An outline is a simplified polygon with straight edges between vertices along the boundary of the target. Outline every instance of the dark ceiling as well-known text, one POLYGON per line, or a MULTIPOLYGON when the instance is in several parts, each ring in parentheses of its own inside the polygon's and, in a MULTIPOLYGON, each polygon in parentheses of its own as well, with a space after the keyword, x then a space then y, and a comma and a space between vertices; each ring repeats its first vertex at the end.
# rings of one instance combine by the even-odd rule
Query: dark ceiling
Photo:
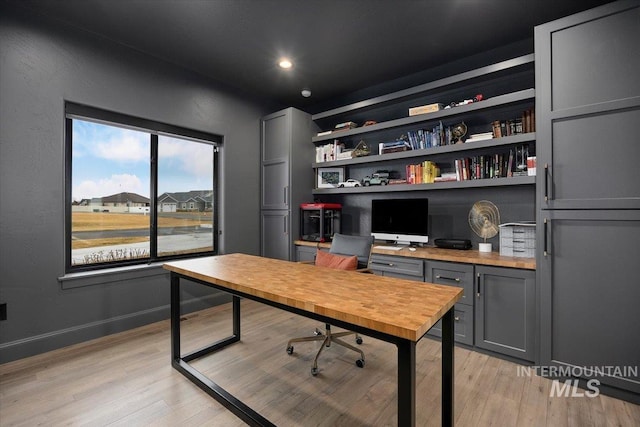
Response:
POLYGON ((305 108, 354 91, 518 41, 533 38, 533 26, 606 3, 611 0, 127 0, 4 0, 13 5, 22 6, 191 70, 280 104, 305 108), (280 56, 290 56, 295 66, 287 71, 278 68, 277 63, 280 56), (300 93, 304 87, 313 91, 310 99, 303 98, 300 93))

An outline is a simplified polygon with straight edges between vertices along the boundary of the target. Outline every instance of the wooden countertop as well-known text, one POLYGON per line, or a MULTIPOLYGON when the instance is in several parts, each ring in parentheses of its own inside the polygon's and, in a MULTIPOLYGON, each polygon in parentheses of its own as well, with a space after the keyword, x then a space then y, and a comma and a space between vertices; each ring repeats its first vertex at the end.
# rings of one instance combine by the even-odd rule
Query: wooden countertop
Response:
MULTIPOLYGON (((407 247, 400 250, 392 250, 378 249, 374 246, 372 253, 376 254, 408 257, 425 259, 430 260, 444 261, 512 268, 536 270, 536 262, 535 258, 529 258, 501 256, 498 252, 484 253, 480 253, 477 249, 463 250, 445 249, 434 247, 428 247, 416 248, 416 251, 410 251, 407 247)), ((297 240, 294 243, 299 246, 304 246, 329 248, 331 243, 320 243, 297 240)))
POLYGON ((243 254, 231 254, 170 262, 164 264, 165 269, 236 291, 350 323, 402 338, 417 341, 461 298, 463 290, 459 288, 328 268, 243 254))

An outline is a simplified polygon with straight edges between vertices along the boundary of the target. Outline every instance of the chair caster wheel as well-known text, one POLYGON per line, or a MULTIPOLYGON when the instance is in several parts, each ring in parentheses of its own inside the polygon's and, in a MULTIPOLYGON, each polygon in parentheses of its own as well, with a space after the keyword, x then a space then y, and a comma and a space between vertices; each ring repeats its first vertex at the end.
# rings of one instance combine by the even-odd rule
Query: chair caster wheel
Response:
POLYGON ((356 360, 356 363, 357 367, 362 368, 365 366, 365 361, 363 359, 360 359, 356 360))
POLYGON ((317 376, 318 372, 318 368, 312 368, 311 371, 312 376, 317 376))
POLYGON ((292 346, 288 346, 286 350, 286 351, 290 356, 293 353, 294 347, 292 346))
POLYGON ((359 345, 363 343, 363 339, 361 337, 357 337, 356 339, 356 343, 359 345))

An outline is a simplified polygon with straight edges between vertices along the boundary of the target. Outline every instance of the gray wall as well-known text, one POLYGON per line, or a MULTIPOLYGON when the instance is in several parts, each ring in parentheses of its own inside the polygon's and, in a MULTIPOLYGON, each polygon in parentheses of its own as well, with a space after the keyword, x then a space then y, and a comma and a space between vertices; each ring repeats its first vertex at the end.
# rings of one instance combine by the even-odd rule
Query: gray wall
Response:
MULTIPOLYGON (((259 120, 261 116, 280 108, 235 92, 191 72, 97 37, 33 15, 11 10, 0 1, 0 301, 7 304, 8 320, 0 322, 0 363, 122 330, 168 317, 169 280, 160 268, 150 268, 142 273, 125 273, 61 282, 57 279, 64 275, 64 101, 68 100, 118 112, 224 136, 222 156, 222 224, 221 247, 224 252, 259 253, 259 120)), ((203 296, 187 289, 185 299, 203 296)), ((215 302, 217 296, 212 293, 206 302, 215 302)))

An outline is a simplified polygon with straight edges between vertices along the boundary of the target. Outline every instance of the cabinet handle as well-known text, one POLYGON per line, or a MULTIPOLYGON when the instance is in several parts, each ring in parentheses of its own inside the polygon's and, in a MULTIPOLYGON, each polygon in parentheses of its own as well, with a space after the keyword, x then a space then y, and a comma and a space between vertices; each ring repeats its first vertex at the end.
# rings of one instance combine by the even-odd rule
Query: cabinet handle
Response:
POLYGON ((549 166, 548 168, 548 163, 545 163, 544 168, 544 198, 545 202, 548 202, 548 172, 549 166))
POLYGON ((436 275, 436 279, 450 280, 451 281, 459 282, 462 280, 459 278, 453 278, 444 276, 436 275))
POLYGON ((460 317, 456 316, 454 318, 455 321, 460 321, 460 317))
POLYGON ((288 215, 286 215, 283 217, 284 221, 284 234, 288 234, 288 215))
POLYGON ((283 200, 285 205, 289 204, 288 203, 288 186, 285 186, 284 189, 284 196, 283 200))
POLYGON ((477 297, 480 297, 480 275, 481 274, 477 273, 477 277, 476 292, 477 297))
POLYGON ((549 255, 548 248, 548 219, 544 217, 543 224, 544 224, 543 231, 544 237, 543 250, 543 254, 545 257, 549 255))

